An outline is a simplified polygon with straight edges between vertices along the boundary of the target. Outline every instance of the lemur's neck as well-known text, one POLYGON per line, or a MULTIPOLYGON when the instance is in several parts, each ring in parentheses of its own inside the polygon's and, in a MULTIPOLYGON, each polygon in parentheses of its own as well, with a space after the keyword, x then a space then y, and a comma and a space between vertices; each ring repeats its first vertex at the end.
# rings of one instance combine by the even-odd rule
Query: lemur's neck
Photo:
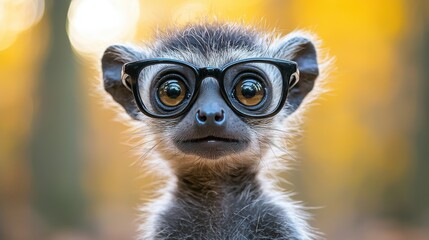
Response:
POLYGON ((257 177, 257 172, 254 168, 246 166, 241 166, 226 172, 218 171, 211 169, 200 168, 178 174, 177 190, 174 196, 183 201, 201 202, 206 207, 221 207, 220 204, 242 197, 243 194, 252 194, 245 197, 258 197, 261 193, 257 177))
POLYGON ((158 218, 156 239, 280 239, 297 240, 295 228, 291 225, 285 210, 274 203, 272 199, 264 194, 257 179, 257 171, 250 167, 240 167, 228 172, 218 172, 207 169, 191 170, 177 174, 177 186, 167 209, 158 218))

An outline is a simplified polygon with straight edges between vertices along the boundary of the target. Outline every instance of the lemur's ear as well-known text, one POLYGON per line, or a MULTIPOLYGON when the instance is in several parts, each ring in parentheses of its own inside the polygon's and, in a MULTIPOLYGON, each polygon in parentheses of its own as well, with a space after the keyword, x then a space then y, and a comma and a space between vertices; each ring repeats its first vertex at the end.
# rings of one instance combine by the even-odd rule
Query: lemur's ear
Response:
POLYGON ((292 33, 280 39, 271 46, 274 53, 274 57, 284 59, 291 60, 297 62, 300 73, 300 81, 290 90, 287 101, 292 108, 291 110, 295 111, 301 103, 305 96, 313 89, 315 81, 319 73, 316 48, 312 41, 310 40, 310 36, 306 36, 306 34, 292 33))
POLYGON ((103 78, 104 88, 113 98, 117 102, 123 106, 126 111, 132 118, 137 119, 138 113, 139 111, 136 105, 132 92, 127 89, 122 83, 121 78, 121 73, 122 67, 125 63, 138 60, 144 59, 146 54, 140 49, 134 47, 122 45, 113 45, 106 49, 101 60, 102 66, 102 72, 103 78))

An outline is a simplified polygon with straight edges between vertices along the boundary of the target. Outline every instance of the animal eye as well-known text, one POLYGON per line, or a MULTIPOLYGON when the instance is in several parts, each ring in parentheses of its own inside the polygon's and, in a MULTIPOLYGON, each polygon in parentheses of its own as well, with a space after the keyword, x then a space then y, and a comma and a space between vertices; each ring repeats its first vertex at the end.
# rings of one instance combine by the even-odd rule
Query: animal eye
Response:
POLYGON ((265 90, 261 83, 257 80, 253 79, 244 79, 239 81, 237 85, 235 87, 235 92, 234 90, 235 97, 240 103, 246 106, 254 106, 259 104, 264 98, 265 94, 265 90))
POLYGON ((161 84, 159 88, 158 89, 158 97, 161 102, 165 105, 171 107, 177 106, 181 103, 182 103, 185 98, 187 92, 187 88, 183 81, 179 79, 170 79, 161 84))

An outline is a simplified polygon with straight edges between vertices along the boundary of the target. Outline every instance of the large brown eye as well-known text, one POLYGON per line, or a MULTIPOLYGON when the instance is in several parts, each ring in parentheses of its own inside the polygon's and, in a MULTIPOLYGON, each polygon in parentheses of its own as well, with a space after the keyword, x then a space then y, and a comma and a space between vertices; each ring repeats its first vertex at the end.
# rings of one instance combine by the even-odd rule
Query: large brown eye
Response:
POLYGON ((259 81, 252 79, 244 79, 239 81, 237 85, 235 87, 235 96, 237 100, 241 103, 246 106, 254 106, 260 103, 263 99, 265 95, 265 91, 263 87, 259 81))
POLYGON ((173 79, 172 80, 168 80, 163 83, 158 89, 158 95, 159 99, 163 104, 167 106, 172 107, 179 105, 185 98, 186 94, 187 91, 186 86, 181 80, 177 80, 173 79))

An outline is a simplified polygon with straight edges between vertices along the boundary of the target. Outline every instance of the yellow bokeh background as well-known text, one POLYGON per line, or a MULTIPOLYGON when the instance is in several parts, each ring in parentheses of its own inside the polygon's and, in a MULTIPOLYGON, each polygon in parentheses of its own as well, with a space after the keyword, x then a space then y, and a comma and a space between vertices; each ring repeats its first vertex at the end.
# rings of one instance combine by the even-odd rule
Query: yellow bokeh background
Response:
MULTIPOLYGON (((335 64, 326 87, 330 89, 306 114, 303 137, 299 142, 298 161, 293 163, 294 169, 283 174, 293 185, 284 185, 285 189, 297 192, 296 199, 315 209, 309 211, 315 216, 311 222, 329 239, 414 240, 429 239, 429 182, 428 149, 429 145, 428 78, 429 50, 429 3, 424 0, 347 0, 283 0, 156 0, 74 0, 70 1, 38 0, 0 0, 0 239, 14 240, 29 239, 134 239, 138 206, 150 198, 147 194, 154 176, 143 177, 130 146, 124 144, 129 137, 125 125, 116 120, 116 113, 105 107, 95 88, 100 85, 99 60, 104 49, 110 44, 121 43, 144 44, 152 39, 156 30, 208 18, 253 24, 285 34, 296 29, 311 30, 321 38, 324 52, 335 57, 335 64), (45 186, 38 181, 40 168, 45 169, 48 182, 61 182, 70 175, 55 174, 67 171, 77 184, 71 186, 81 189, 75 193, 85 199, 75 221, 62 221, 61 209, 53 213, 37 204, 39 189, 45 186), (73 77, 57 78, 55 85, 62 94, 70 92, 70 96, 56 95, 46 98, 45 93, 51 93, 43 79, 50 76, 49 70, 66 68, 68 63, 73 77), (78 152, 76 162, 59 161, 61 165, 45 165, 55 159, 37 162, 40 149, 53 152, 52 156, 61 156, 63 148, 71 152, 78 152), (67 131, 68 116, 59 116, 70 105, 74 109, 71 117, 79 116, 79 123, 73 123, 67 131), (65 132, 40 127, 49 115, 51 122, 59 121, 65 132), (51 52, 70 48, 65 62, 60 59, 49 61, 51 52), (61 33, 66 37, 67 47, 53 48, 53 41, 61 41, 61 33), (50 147, 49 143, 56 142, 62 148, 50 147), (66 23, 58 27, 58 18, 66 23), (67 9, 61 10, 59 5, 64 5, 67 9), (49 105, 49 101, 60 105, 49 105), (72 139, 70 143, 61 139, 72 139)), ((52 199, 63 199, 53 190, 52 199)), ((44 191, 50 192, 49 184, 44 191)))

